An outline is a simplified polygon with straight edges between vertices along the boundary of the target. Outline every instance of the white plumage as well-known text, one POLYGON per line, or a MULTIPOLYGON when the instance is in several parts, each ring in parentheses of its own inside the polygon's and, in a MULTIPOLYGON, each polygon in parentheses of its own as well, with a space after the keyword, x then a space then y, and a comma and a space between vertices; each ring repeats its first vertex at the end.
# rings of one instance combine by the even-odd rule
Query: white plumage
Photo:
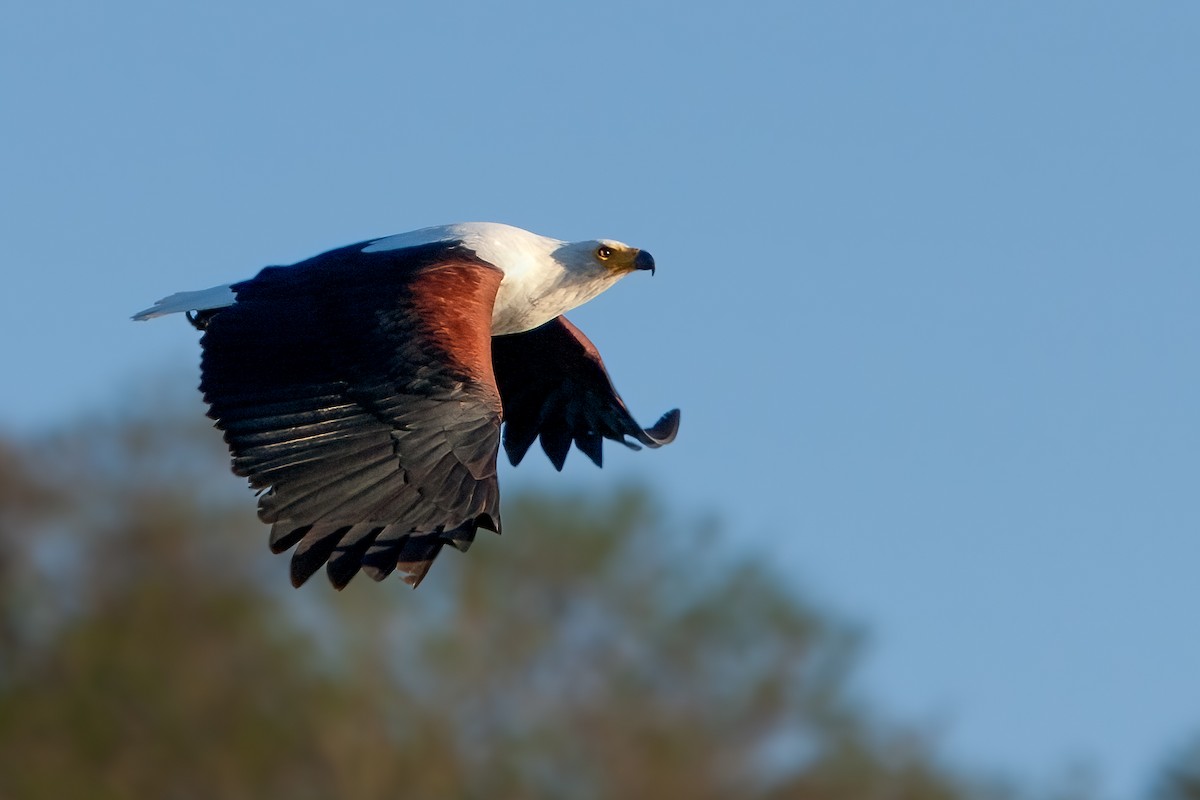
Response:
MULTIPOLYGON (((623 272, 615 271, 596 258, 597 248, 607 247, 614 251, 632 251, 626 244, 612 240, 588 240, 572 243, 534 233, 511 225, 487 222, 470 222, 429 227, 369 241, 360 250, 364 253, 379 253, 438 243, 455 243, 469 250, 504 273, 493 310, 492 333, 498 335, 522 332, 533 329, 595 297, 623 277, 623 272)), ((216 309, 232 305, 237 299, 229 284, 203 290, 174 293, 133 316, 134 320, 145 320, 173 313, 216 309)))
POLYGON ((169 314, 228 307, 236 301, 236 296, 229 283, 203 290, 179 292, 156 301, 154 305, 133 315, 133 320, 145 320, 169 314))

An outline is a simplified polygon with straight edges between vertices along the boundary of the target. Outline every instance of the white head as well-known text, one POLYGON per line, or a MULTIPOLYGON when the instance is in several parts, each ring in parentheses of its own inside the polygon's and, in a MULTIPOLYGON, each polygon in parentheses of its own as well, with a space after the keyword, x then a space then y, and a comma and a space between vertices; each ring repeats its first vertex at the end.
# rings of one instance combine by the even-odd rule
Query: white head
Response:
POLYGON ((652 256, 647 252, 618 241, 609 239, 600 239, 561 244, 552 254, 555 259, 572 271, 591 275, 597 280, 607 280, 611 282, 637 270, 649 270, 653 273, 655 269, 655 262, 652 256))
POLYGON ((615 240, 606 239, 566 242, 541 236, 506 226, 502 232, 491 226, 473 230, 463 237, 464 245, 473 246, 479 256, 501 268, 505 274, 493 309, 493 334, 514 333, 534 328, 590 300, 614 284, 621 278, 637 270, 655 270, 655 261, 649 253, 615 240), (485 230, 490 236, 478 236, 485 230))
POLYGON ((428 228, 373 241, 363 248, 364 252, 377 252, 439 242, 456 242, 471 250, 480 258, 504 272, 493 313, 493 334, 501 334, 529 330, 591 299, 617 282, 620 278, 637 270, 655 270, 655 262, 650 254, 621 242, 607 239, 566 242, 500 223, 473 222, 428 228))

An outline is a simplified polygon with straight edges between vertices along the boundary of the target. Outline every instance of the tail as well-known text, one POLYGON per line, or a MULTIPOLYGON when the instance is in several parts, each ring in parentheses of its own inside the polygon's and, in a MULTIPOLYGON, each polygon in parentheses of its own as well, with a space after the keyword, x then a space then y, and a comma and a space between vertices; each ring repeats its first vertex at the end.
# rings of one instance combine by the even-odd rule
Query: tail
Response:
POLYGON ((173 313, 206 310, 227 307, 235 302, 236 296, 229 284, 202 290, 176 293, 155 302, 153 306, 133 315, 132 320, 145 320, 173 313))

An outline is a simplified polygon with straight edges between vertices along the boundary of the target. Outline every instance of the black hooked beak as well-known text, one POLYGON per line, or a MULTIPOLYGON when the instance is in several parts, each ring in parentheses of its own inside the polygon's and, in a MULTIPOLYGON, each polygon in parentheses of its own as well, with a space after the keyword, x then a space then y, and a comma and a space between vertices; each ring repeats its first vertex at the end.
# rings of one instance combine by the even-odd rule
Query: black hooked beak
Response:
POLYGON ((655 260, 651 254, 643 250, 639 250, 634 261, 634 267, 638 270, 650 270, 653 276, 655 272, 655 260))

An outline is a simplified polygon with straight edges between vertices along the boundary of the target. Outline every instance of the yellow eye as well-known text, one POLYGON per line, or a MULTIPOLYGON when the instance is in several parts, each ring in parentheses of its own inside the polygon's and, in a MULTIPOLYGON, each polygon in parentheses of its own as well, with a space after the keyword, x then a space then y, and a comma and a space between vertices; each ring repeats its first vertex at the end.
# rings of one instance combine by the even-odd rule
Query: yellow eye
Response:
POLYGON ((613 252, 611 248, 601 245, 596 252, 596 256, 601 260, 606 260, 612 256, 613 252))

